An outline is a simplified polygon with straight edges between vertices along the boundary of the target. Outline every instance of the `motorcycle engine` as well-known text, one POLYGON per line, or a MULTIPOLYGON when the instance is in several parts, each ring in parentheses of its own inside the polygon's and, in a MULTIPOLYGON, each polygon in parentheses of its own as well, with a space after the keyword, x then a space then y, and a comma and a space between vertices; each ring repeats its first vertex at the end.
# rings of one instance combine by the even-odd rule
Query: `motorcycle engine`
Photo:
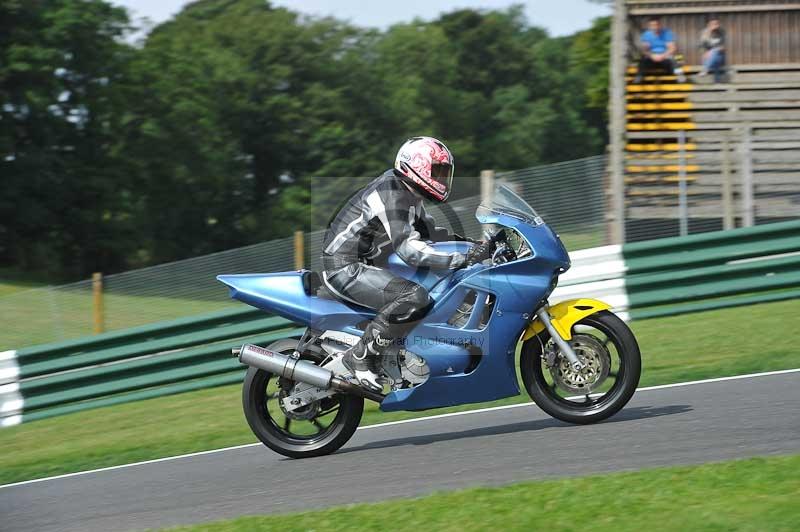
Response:
POLYGON ((430 374, 430 369, 424 359, 413 353, 401 348, 396 349, 390 349, 382 357, 382 367, 383 371, 391 380, 392 390, 407 388, 419 385, 426 381, 430 374))
POLYGON ((405 350, 401 350, 400 353, 402 360, 401 370, 404 378, 413 384, 420 384, 426 380, 427 380, 430 374, 430 369, 424 359, 415 354, 405 350))
MULTIPOLYGON (((429 378, 430 368, 423 358, 398 346, 393 346, 388 347, 381 357, 380 362, 382 373, 389 378, 391 386, 393 390, 412 387, 423 383, 429 378)), ((320 337, 322 341, 321 345, 328 355, 332 357, 339 355, 358 341, 359 337, 345 333, 327 331, 320 337)), ((462 303, 462 306, 467 305, 470 310, 472 303, 462 303)))
POLYGON ((466 325, 469 319, 475 303, 476 296, 474 292, 470 292, 448 321, 448 324, 456 328, 460 328, 466 325))

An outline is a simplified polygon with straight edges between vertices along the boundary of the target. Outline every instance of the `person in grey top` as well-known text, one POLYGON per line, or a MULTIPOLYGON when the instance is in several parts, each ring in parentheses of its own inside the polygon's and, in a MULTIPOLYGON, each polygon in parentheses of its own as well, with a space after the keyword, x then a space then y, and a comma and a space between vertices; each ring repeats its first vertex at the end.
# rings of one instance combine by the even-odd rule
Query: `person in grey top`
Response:
POLYGON ((698 76, 704 76, 709 74, 713 74, 715 83, 722 82, 724 78, 726 58, 725 47, 725 31, 721 26, 719 18, 715 15, 709 15, 706 27, 701 34, 700 43, 700 47, 703 51, 703 67, 698 76))

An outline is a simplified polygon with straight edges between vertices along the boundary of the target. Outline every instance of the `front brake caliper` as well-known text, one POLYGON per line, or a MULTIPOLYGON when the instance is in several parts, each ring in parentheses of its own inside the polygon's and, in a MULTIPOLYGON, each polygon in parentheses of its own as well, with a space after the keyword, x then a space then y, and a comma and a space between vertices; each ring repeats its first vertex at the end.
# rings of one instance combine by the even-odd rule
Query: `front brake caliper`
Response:
POLYGON ((544 347, 541 357, 544 362, 548 368, 552 368, 556 365, 559 352, 558 350, 552 341, 549 341, 544 347))

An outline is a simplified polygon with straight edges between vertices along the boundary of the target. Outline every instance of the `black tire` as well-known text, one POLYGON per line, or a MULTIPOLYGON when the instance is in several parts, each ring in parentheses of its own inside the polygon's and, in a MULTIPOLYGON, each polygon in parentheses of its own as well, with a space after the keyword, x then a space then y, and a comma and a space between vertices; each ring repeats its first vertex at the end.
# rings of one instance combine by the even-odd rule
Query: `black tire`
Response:
POLYGON ((546 331, 524 342, 521 352, 520 367, 523 382, 530 396, 539 407, 553 417, 566 422, 577 424, 590 424, 606 419, 614 415, 628 403, 637 388, 641 372, 641 358, 638 343, 626 323, 609 311, 601 311, 585 318, 575 325, 585 325, 603 332, 613 345, 618 356, 617 375, 611 388, 600 398, 586 398, 586 402, 571 401, 558 395, 553 384, 547 382, 541 358, 542 348, 550 339, 546 331))
MULTIPOLYGON (((291 423, 282 427, 271 413, 268 404, 267 389, 271 382, 278 382, 277 377, 263 370, 249 367, 244 378, 242 397, 244 413, 250 428, 262 443, 279 454, 293 458, 305 458, 325 455, 335 452, 350 439, 360 423, 363 411, 364 399, 353 395, 338 394, 326 400, 330 403, 338 402, 338 408, 330 425, 318 434, 307 436, 294 435, 288 431, 291 423)), ((266 347, 270 350, 287 354, 291 353, 297 345, 297 341, 281 340, 266 347)), ((304 354, 302 358, 319 363, 323 356, 316 354, 304 354)))

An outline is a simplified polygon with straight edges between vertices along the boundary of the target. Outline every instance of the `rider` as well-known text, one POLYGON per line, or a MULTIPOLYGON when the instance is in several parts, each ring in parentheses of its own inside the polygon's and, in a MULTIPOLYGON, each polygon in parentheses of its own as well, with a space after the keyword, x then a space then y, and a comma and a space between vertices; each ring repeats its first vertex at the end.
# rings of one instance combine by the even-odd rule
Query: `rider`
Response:
POLYGON ((416 321, 424 316, 433 305, 425 287, 376 266, 384 264, 392 249, 405 262, 412 267, 455 270, 490 257, 489 244, 479 243, 465 255, 457 252, 447 253, 435 250, 426 241, 470 240, 435 226, 433 218, 424 210, 423 197, 443 203, 450 194, 454 169, 454 160, 448 148, 436 138, 419 136, 408 139, 398 151, 394 166, 351 197, 330 222, 323 244, 323 280, 327 288, 338 298, 377 310, 376 318, 368 324, 360 341, 345 353, 343 362, 362 385, 375 390, 382 390, 378 374, 377 358, 386 347, 405 337, 416 321))

